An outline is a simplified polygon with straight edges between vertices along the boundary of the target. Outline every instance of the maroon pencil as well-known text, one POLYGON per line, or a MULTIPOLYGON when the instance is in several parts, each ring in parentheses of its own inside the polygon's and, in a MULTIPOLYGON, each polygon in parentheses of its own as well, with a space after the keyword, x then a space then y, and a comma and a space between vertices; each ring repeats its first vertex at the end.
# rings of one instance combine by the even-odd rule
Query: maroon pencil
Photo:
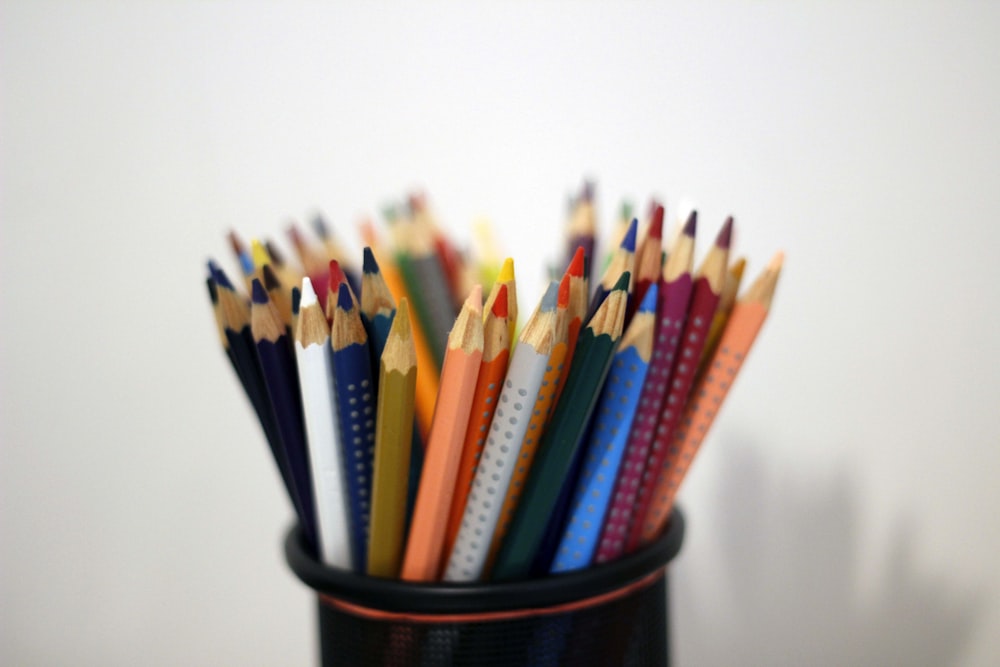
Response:
POLYGON ((612 561, 623 555, 634 505, 642 479, 667 389, 689 304, 692 288, 691 270, 697 222, 696 213, 692 213, 669 256, 659 286, 656 332, 652 356, 627 444, 623 463, 618 473, 609 510, 604 523, 594 560, 599 563, 612 561))
POLYGON ((662 231, 664 215, 664 207, 654 201, 650 221, 641 241, 637 246, 635 258, 635 286, 626 316, 626 322, 630 322, 643 299, 650 286, 658 281, 662 268, 662 231))
POLYGON ((722 227, 696 275, 692 291, 691 300, 667 394, 659 416, 646 466, 632 512, 625 547, 625 554, 635 551, 641 543, 644 517, 648 511, 658 478, 672 444, 674 433, 679 424, 698 366, 698 362, 707 337, 708 331, 719 302, 726 275, 733 220, 729 216, 722 227))

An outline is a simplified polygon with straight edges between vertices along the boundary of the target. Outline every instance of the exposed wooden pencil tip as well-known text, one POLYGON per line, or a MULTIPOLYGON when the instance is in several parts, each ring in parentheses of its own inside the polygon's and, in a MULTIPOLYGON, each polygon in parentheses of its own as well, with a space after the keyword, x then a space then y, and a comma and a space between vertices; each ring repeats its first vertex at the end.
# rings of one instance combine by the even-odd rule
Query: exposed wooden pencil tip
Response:
POLYGON ((785 258, 784 251, 778 250, 772 258, 767 266, 767 270, 770 271, 777 272, 781 270, 785 258))
POLYGON ((697 225, 697 210, 692 210, 687 220, 683 229, 683 234, 690 237, 695 237, 697 225))
POLYGON ((623 239, 620 246, 621 248, 634 253, 635 249, 638 222, 637 218, 633 218, 623 239))
POLYGON ((479 284, 474 285, 467 298, 464 305, 476 312, 481 313, 482 309, 482 286, 479 284))
POLYGON ((303 309, 319 302, 311 281, 309 277, 304 277, 302 281, 300 304, 300 308, 303 309))
POLYGON ((662 239, 662 231, 665 211, 663 205, 655 204, 649 229, 649 237, 657 239, 662 239))
POLYGON ((715 245, 720 248, 729 249, 731 244, 732 231, 734 222, 732 216, 726 217, 726 219, 716 238, 715 245))
POLYGON ((497 281, 500 282, 509 282, 514 279, 514 264, 512 258, 508 257, 504 261, 498 274, 497 281))
POLYGON ((574 277, 581 277, 584 275, 585 263, 585 252, 583 246, 578 246, 575 252, 568 268, 567 273, 574 277))
POLYGON ((380 270, 371 247, 366 246, 363 250, 363 264, 362 269, 364 274, 375 274, 380 272, 380 270))
POLYGON ((492 306, 491 310, 494 316, 498 318, 506 318, 508 315, 508 289, 506 284, 501 284, 498 289, 496 298, 492 306))
POLYGON ((269 299, 266 291, 260 280, 254 277, 252 284, 252 302, 260 305, 268 303, 269 299))

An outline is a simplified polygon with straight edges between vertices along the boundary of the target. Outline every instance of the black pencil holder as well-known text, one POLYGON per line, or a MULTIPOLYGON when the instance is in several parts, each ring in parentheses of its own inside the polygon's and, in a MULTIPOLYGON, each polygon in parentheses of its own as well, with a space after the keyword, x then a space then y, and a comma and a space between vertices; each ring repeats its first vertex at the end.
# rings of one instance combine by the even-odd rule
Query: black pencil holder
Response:
POLYGON ((670 663, 667 566, 680 550, 684 532, 684 518, 675 508, 663 537, 639 552, 609 564, 563 574, 515 582, 458 584, 441 583, 425 584, 375 578, 324 566, 309 554, 297 526, 289 530, 285 540, 285 556, 294 573, 318 595, 320 653, 322 667, 452 667, 591 666, 668 667, 670 663))

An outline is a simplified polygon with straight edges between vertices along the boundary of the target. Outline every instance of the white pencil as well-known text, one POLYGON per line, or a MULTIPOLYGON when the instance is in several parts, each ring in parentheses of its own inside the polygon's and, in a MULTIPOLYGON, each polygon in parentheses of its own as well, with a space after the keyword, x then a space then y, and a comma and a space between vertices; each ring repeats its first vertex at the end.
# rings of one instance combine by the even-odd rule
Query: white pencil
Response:
POLYGON ((466 504, 462 522, 445 571, 444 580, 454 582, 476 581, 482 577, 494 533, 512 475, 517 464, 520 450, 545 373, 554 338, 558 283, 553 281, 524 328, 514 352, 489 431, 489 435, 480 460, 466 504))
POLYGON ((329 342, 330 330, 309 278, 303 279, 295 347, 305 422, 312 481, 315 499, 320 557, 327 566, 358 570, 357 564, 352 564, 345 497, 344 470, 341 451, 336 434, 331 348, 329 342))

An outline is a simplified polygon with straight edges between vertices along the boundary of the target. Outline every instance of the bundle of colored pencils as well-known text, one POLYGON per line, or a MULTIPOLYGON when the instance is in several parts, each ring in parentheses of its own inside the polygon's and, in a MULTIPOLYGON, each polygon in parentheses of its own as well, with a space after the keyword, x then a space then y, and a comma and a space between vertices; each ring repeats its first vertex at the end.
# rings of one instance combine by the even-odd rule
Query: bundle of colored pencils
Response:
POLYGON ((246 244, 234 233, 229 236, 247 289, 242 290, 211 260, 207 282, 222 344, 258 418, 308 544, 324 564, 374 576, 415 581, 513 580, 587 567, 621 558, 656 540, 666 526, 678 488, 768 314, 782 264, 780 252, 740 295, 745 259, 730 260, 733 220, 726 219, 697 270, 693 266, 697 220, 693 212, 668 248, 663 242, 664 208, 654 201, 641 225, 626 206, 594 289, 588 289, 597 229, 592 189, 588 184, 571 205, 564 272, 552 281, 517 336, 517 294, 512 259, 498 267, 478 267, 440 230, 421 196, 385 213, 392 243, 383 242, 372 222, 361 225, 365 247, 360 271, 321 218, 314 221, 315 241, 295 226, 288 231, 300 265, 287 261, 272 242, 246 244), (491 284, 476 284, 476 276, 490 276, 491 284))

